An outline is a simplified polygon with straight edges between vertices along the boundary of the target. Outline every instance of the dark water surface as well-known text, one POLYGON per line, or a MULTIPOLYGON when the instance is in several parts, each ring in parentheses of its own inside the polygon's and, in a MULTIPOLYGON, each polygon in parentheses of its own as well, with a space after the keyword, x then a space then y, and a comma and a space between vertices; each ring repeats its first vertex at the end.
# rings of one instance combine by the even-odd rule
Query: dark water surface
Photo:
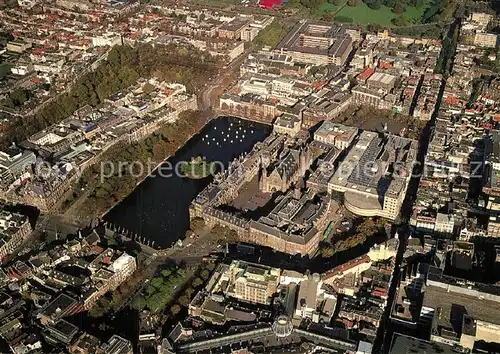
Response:
MULTIPOLYGON (((199 192, 212 181, 212 177, 199 180, 194 180, 178 176, 160 177, 156 171, 142 183, 125 199, 106 214, 104 219, 112 224, 142 237, 154 241, 154 246, 168 247, 184 235, 189 226, 189 205, 199 192)), ((269 135, 271 130, 270 126, 229 117, 220 117, 208 123, 201 132, 189 140, 174 156, 167 160, 173 167, 180 161, 188 161, 198 156, 203 156, 209 161, 218 161, 226 165, 236 157, 251 150, 255 143, 263 140, 269 135)), ((167 174, 167 169, 163 168, 163 174, 167 174)))

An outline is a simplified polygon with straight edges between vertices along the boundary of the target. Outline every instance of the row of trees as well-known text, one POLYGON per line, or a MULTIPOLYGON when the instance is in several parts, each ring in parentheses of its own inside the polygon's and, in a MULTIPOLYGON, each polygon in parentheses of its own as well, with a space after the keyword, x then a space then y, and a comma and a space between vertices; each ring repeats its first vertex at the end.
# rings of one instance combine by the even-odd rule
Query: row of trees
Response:
POLYGON ((452 67, 453 63, 453 59, 455 55, 458 42, 459 30, 458 26, 456 26, 453 33, 451 37, 447 36, 443 39, 442 44, 442 49, 438 58, 436 65, 436 72, 445 75, 450 74, 452 67))
POLYGON ((438 39, 442 37, 441 36, 443 31, 443 24, 425 24, 423 25, 413 26, 401 27, 393 29, 393 32, 397 34, 415 37, 421 37, 438 39))
POLYGON ((169 309, 164 313, 165 317, 162 322, 167 321, 171 316, 174 317, 184 308, 188 307, 192 299, 196 293, 210 277, 210 273, 215 269, 214 263, 206 263, 198 268, 194 275, 187 270, 175 268, 169 268, 161 271, 160 276, 153 278, 143 294, 137 296, 132 303, 132 307, 139 310, 148 309, 155 312, 163 311, 169 305, 169 309), (177 274, 181 270, 184 275, 183 280, 176 279, 177 274))
POLYGON ((134 47, 126 45, 113 47, 107 58, 97 69, 82 76, 68 92, 39 110, 35 117, 21 119, 11 126, 3 141, 3 145, 9 145, 12 140, 18 142, 24 140, 31 135, 51 125, 59 122, 72 114, 78 109, 89 104, 96 107, 111 95, 130 86, 136 82, 139 77, 148 77, 155 76, 165 80, 184 84, 191 93, 199 89, 218 71, 219 63, 218 59, 193 47, 174 44, 154 47, 148 44, 140 44, 134 47))
POLYGON ((196 292, 200 290, 203 284, 207 282, 209 278, 211 273, 215 268, 215 263, 205 263, 198 268, 194 277, 191 277, 190 283, 179 293, 180 296, 176 297, 176 302, 171 306, 169 311, 171 316, 175 318, 182 308, 187 308, 189 305, 196 292))
POLYGON ((106 294, 97 301, 94 305, 89 311, 89 315, 93 317, 100 317, 107 313, 109 310, 117 311, 123 303, 138 286, 142 279, 140 272, 137 271, 133 274, 115 290, 106 294))
POLYGON ((406 11, 406 7, 415 7, 419 8, 424 5, 424 0, 363 0, 364 3, 369 7, 373 9, 380 9, 381 6, 385 6, 391 8, 395 13, 400 14, 406 11))

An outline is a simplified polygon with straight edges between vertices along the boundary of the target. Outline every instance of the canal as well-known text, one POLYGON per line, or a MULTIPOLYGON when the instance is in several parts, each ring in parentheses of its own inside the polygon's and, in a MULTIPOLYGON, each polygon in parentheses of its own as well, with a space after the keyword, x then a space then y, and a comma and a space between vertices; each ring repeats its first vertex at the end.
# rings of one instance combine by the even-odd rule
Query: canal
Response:
POLYGON ((220 117, 209 122, 198 134, 193 137, 158 169, 142 183, 126 198, 112 209, 105 215, 104 220, 116 226, 147 240, 154 241, 154 245, 165 248, 170 246, 179 239, 183 238, 189 226, 189 205, 196 195, 212 181, 213 177, 196 180, 183 177, 170 172, 169 168, 183 161, 188 161, 199 156, 205 157, 209 161, 217 161, 225 166, 236 157, 250 151, 256 142, 262 141, 271 133, 271 127, 263 124, 247 121, 232 117, 220 117))

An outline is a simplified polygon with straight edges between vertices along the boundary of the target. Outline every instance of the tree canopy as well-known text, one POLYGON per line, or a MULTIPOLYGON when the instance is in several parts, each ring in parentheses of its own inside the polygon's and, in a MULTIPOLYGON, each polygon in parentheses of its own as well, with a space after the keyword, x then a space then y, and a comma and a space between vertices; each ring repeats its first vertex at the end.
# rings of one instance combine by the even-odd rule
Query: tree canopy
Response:
POLYGON ((403 13, 406 7, 415 7, 419 8, 424 5, 424 0, 362 0, 369 7, 373 9, 379 9, 382 5, 390 8, 396 13, 403 13))
MULTIPOLYGON (((188 273, 183 269, 168 268, 168 272, 162 271, 160 276, 154 277, 150 282, 142 295, 134 299, 133 306, 138 309, 147 307, 151 311, 157 312, 163 309, 173 300, 174 296, 181 286, 188 279, 188 273)), ((189 299, 183 299, 189 304, 189 299)))
POLYGON ((448 4, 448 0, 432 0, 429 7, 427 8, 423 14, 422 19, 422 23, 427 23, 438 22, 439 18, 439 16, 444 10, 447 6, 448 4))
POLYGON ((327 258, 332 256, 336 253, 345 251, 364 243, 367 239, 367 238, 376 234, 383 231, 385 224, 385 220, 381 218, 371 219, 373 218, 365 218, 360 224, 355 227, 355 234, 342 239, 338 240, 334 243, 322 242, 320 246, 320 250, 322 257, 327 258))
POLYGON ((270 46, 268 47, 274 48, 288 32, 290 30, 290 26, 287 25, 278 19, 275 19, 272 23, 262 30, 260 31, 255 40, 255 44, 259 47, 270 46))
POLYGON ((31 95, 30 91, 26 89, 14 89, 13 91, 9 92, 7 96, 0 104, 10 108, 12 108, 20 106, 30 99, 31 95))

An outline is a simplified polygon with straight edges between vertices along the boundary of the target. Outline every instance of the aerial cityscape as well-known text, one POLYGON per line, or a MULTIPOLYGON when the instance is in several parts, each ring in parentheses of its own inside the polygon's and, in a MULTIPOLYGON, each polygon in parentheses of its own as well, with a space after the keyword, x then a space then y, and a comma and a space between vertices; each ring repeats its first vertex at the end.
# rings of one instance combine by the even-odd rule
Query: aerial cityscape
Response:
POLYGON ((272 353, 403 354, 500 353, 500 7, 497 1, 435 0, 0 0, 0 353, 141 354, 225 353, 230 354, 272 353))

